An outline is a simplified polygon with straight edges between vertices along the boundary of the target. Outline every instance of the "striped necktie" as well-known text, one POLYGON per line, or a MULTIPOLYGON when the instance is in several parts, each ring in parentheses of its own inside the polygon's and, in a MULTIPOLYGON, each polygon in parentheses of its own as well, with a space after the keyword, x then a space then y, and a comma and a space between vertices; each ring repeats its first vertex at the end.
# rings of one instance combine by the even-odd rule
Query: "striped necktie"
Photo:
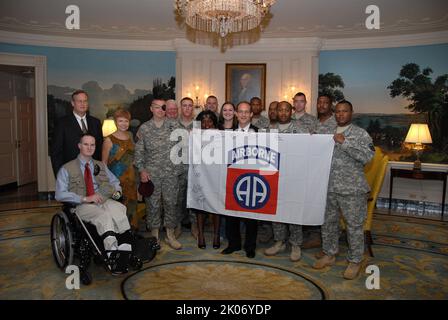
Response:
POLYGON ((85 123, 83 118, 81 118, 81 128, 83 133, 87 133, 87 131, 88 131, 85 123))

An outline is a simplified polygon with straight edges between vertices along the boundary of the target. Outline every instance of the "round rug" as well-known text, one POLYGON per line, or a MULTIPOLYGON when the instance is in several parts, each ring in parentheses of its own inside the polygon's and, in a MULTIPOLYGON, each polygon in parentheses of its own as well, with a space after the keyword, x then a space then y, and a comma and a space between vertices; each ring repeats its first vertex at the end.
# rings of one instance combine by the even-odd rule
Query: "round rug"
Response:
POLYGON ((200 261, 180 261, 161 264, 151 266, 127 277, 122 284, 122 293, 126 299, 135 300, 233 300, 237 299, 250 300, 258 299, 265 300, 316 300, 325 299, 327 295, 323 289, 313 280, 297 271, 293 271, 259 263, 218 260, 202 260, 200 261))

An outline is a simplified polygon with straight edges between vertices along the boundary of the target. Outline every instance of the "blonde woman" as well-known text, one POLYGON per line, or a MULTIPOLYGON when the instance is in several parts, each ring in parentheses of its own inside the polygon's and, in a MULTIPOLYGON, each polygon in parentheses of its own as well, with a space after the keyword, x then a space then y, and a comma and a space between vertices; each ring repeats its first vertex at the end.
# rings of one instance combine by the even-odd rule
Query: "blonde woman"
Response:
POLYGON ((118 109, 114 114, 114 119, 117 129, 114 133, 105 138, 102 149, 102 162, 106 164, 111 172, 119 179, 123 192, 124 204, 127 208, 127 216, 132 227, 136 229, 138 226, 138 222, 134 220, 137 206, 137 189, 136 172, 134 166, 134 153, 135 145, 131 134, 128 130, 131 117, 130 113, 126 110, 122 109, 118 109))

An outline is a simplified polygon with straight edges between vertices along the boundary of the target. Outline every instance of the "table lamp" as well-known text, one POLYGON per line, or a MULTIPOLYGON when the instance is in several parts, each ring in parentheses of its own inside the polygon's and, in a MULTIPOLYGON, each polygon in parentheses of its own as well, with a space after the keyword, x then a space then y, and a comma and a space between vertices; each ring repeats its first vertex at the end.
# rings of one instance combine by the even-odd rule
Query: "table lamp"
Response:
POLYGON ((105 119, 103 123, 102 129, 103 137, 109 136, 111 134, 117 130, 115 123, 116 122, 112 119, 105 119))
POLYGON ((418 124, 411 124, 407 135, 405 139, 405 143, 409 143, 413 144, 412 149, 415 150, 417 159, 415 160, 413 169, 416 171, 422 170, 421 169, 420 153, 424 148, 423 144, 431 144, 432 140, 429 129, 427 124, 422 124, 416 123, 418 124))

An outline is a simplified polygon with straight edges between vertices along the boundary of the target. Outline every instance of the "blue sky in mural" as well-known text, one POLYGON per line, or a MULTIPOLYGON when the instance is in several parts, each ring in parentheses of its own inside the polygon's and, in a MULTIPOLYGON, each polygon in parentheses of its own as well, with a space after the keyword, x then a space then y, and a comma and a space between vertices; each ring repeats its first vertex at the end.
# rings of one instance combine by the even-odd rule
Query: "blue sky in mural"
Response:
POLYGON ((48 75, 48 85, 63 85, 78 88, 82 85, 84 81, 95 80, 104 88, 110 88, 114 84, 118 83, 126 85, 126 88, 132 91, 136 89, 152 90, 152 81, 155 76, 160 77, 164 81, 168 80, 171 76, 175 76, 175 52, 156 52, 101 50, 47 47, 0 44, 0 51, 39 55, 43 55, 47 56, 48 75))
POLYGON ((175 75, 175 52, 156 52, 82 49, 0 44, 0 51, 36 55, 43 55, 47 57, 47 68, 48 72, 47 81, 48 93, 58 99, 69 100, 72 92, 77 89, 84 88, 89 94, 89 104, 92 115, 103 119, 108 111, 119 106, 124 106, 128 105, 138 98, 152 92, 154 78, 160 78, 164 83, 175 75))
POLYGON ((408 104, 405 99, 397 98, 391 99, 387 86, 398 77, 402 66, 407 63, 416 63, 422 68, 430 67, 434 71, 433 78, 448 73, 448 44, 441 45, 420 46, 396 48, 328 51, 321 51, 319 62, 319 73, 333 72, 341 76, 345 84, 343 91, 345 98, 354 104, 355 112, 362 113, 384 113, 388 114, 409 113, 405 108, 408 104))

